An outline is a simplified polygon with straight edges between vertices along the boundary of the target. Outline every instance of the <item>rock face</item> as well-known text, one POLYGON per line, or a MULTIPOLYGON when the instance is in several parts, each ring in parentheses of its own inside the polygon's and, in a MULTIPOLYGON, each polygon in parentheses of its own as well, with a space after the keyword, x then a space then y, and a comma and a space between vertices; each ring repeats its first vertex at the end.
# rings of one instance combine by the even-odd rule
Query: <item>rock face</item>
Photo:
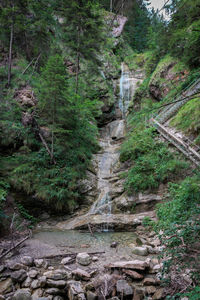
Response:
MULTIPOLYGON (((111 215, 106 217, 106 224, 108 224, 113 227, 116 231, 119 230, 130 230, 142 224, 142 220, 147 216, 154 220, 156 216, 155 216, 155 211, 149 212, 133 215, 127 215, 124 218, 124 214, 119 214, 111 215)), ((84 216, 78 217, 75 218, 70 221, 67 221, 61 222, 56 225, 58 229, 66 229, 64 230, 71 229, 88 229, 88 223, 89 223, 94 226, 92 227, 94 228, 99 226, 105 223, 105 219, 104 215, 87 215, 87 218, 84 214, 84 216)))

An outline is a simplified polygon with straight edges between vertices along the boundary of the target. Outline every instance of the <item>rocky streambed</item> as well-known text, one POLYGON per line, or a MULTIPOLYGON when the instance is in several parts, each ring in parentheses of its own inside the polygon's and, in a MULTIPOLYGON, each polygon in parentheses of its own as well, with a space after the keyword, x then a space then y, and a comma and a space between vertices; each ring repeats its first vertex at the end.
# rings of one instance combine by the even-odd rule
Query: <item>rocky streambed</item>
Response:
POLYGON ((47 299, 60 300, 68 299, 72 300, 83 299, 135 299, 162 299, 163 290, 160 286, 160 271, 163 264, 158 260, 157 255, 161 249, 159 241, 154 232, 150 232, 149 229, 139 225, 136 230, 136 233, 131 232, 127 233, 104 233, 102 237, 100 233, 95 233, 95 237, 85 233, 82 239, 80 238, 83 233, 77 232, 78 236, 72 240, 70 245, 65 243, 70 239, 64 239, 64 232, 60 232, 60 236, 58 239, 59 231, 53 232, 58 238, 51 241, 49 232, 39 232, 30 240, 26 241, 24 246, 19 249, 19 253, 1 262, 0 273, 0 299, 29 300, 43 300, 47 299), (42 241, 37 247, 34 241, 32 246, 39 249, 34 253, 31 249, 31 243, 34 239, 42 241), (41 257, 42 252, 39 247, 43 247, 46 245, 45 253, 45 257, 41 257), (57 252, 51 252, 53 247, 57 248, 57 252), (48 254, 46 250, 49 246, 51 250, 48 254))

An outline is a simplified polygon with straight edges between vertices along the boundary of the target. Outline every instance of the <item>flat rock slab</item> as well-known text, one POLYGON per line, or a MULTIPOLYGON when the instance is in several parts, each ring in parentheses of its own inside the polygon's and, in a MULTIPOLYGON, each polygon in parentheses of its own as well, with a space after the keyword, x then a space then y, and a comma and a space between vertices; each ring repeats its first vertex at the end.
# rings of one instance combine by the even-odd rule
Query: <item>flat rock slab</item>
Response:
POLYGON ((83 229, 87 229, 88 227, 88 223, 93 226, 97 226, 105 224, 111 225, 113 228, 121 230, 127 230, 135 227, 142 224, 143 219, 148 216, 150 218, 155 220, 156 216, 154 211, 150 211, 152 212, 148 212, 139 214, 131 214, 127 215, 121 214, 114 214, 107 217, 105 221, 105 215, 95 215, 89 214, 78 217, 75 218, 69 221, 60 222, 55 226, 59 229, 64 230, 83 229))
POLYGON ((145 270, 148 266, 149 268, 149 264, 148 263, 144 261, 135 260, 133 261, 121 261, 112 263, 105 265, 105 268, 119 268, 126 269, 141 270, 145 270))

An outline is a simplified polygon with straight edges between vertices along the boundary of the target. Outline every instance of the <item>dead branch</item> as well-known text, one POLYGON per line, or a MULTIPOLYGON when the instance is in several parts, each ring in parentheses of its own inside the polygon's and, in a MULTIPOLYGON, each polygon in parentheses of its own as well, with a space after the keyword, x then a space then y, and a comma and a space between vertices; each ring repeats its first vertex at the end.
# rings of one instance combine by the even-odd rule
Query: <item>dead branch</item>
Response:
POLYGON ((30 234, 27 236, 22 240, 8 250, 3 254, 0 256, 0 260, 1 259, 7 255, 9 253, 20 245, 24 242, 29 238, 30 238, 30 234))

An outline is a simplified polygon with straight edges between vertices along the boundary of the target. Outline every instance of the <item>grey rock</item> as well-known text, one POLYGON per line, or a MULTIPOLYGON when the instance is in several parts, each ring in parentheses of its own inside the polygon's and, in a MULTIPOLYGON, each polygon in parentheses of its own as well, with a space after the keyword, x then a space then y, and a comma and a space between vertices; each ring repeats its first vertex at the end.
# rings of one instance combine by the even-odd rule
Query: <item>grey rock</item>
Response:
POLYGON ((18 282, 20 283, 24 281, 27 277, 27 272, 24 270, 18 270, 20 271, 16 271, 11 274, 11 277, 14 282, 18 282))
POLYGON ((29 288, 32 282, 32 279, 29 277, 27 277, 25 281, 22 283, 22 287, 25 288, 29 288))
POLYGON ((40 287, 45 287, 47 280, 46 276, 42 276, 38 278, 40 285, 40 287))
POLYGON ((0 265, 0 273, 2 273, 4 271, 5 267, 4 265, 0 265))
POLYGON ((43 296, 43 291, 40 287, 39 289, 37 289, 33 292, 32 296, 32 300, 39 300, 37 299, 43 296))
POLYGON ((12 291, 12 280, 9 278, 7 278, 7 279, 0 282, 0 294, 4 294, 8 293, 12 291))
POLYGON ((74 259, 70 257, 65 257, 67 258, 63 258, 61 262, 62 265, 63 263, 63 265, 72 263, 74 260, 74 259))
POLYGON ((48 288, 50 289, 46 289, 46 293, 52 295, 58 295, 62 292, 57 288, 48 288))
POLYGON ((32 289, 38 289, 40 287, 40 283, 39 280, 36 279, 32 281, 31 286, 32 289))
POLYGON ((38 271, 34 269, 32 269, 28 272, 28 276, 31 278, 36 278, 38 274, 38 271))
POLYGON ((87 294, 87 300, 96 300, 97 299, 97 295, 94 293, 90 291, 88 291, 87 294))
POLYGON ((47 285, 50 287, 62 289, 66 286, 66 281, 62 280, 57 280, 47 279, 47 285))
POLYGON ((93 256, 92 259, 93 262, 95 262, 99 260, 100 259, 96 256, 93 256))
POLYGON ((57 270, 52 271, 48 271, 42 274, 45 276, 46 276, 46 278, 54 280, 66 280, 71 279, 71 272, 70 272, 66 270, 57 269, 57 270))
POLYGON ((10 261, 7 266, 9 266, 7 267, 11 270, 18 271, 16 270, 26 269, 26 267, 22 264, 17 262, 11 261, 10 261))
POLYGON ((72 274, 75 278, 77 280, 86 280, 86 281, 90 280, 91 277, 89 273, 79 268, 78 268, 72 272, 72 274))
POLYGON ((32 266, 33 264, 33 258, 29 256, 23 256, 21 259, 21 263, 26 266, 32 266))
POLYGON ((141 246, 143 247, 137 247, 133 248, 132 253, 136 255, 143 256, 147 256, 148 254, 148 250, 146 246, 141 246))
POLYGON ((87 299, 85 297, 84 291, 80 282, 76 281, 72 281, 74 280, 67 282, 68 290, 68 296, 69 300, 76 300, 81 299, 79 300, 83 300, 87 299))
POLYGON ((37 268, 39 268, 43 267, 44 263, 44 259, 36 259, 35 258, 34 263, 37 268))
POLYGON ((117 282, 116 289, 117 287, 117 292, 121 294, 123 294, 123 296, 129 296, 133 295, 133 291, 132 287, 128 284, 126 280, 118 280, 117 282))
POLYGON ((90 264, 91 262, 91 257, 85 252, 83 253, 79 253, 76 258, 76 261, 80 264, 86 266, 90 264))
POLYGON ((20 289, 16 291, 12 299, 13 300, 31 300, 31 294, 29 290, 25 289, 20 289))
POLYGON ((54 298, 53 296, 53 300, 63 300, 63 297, 59 296, 55 296, 54 298))

